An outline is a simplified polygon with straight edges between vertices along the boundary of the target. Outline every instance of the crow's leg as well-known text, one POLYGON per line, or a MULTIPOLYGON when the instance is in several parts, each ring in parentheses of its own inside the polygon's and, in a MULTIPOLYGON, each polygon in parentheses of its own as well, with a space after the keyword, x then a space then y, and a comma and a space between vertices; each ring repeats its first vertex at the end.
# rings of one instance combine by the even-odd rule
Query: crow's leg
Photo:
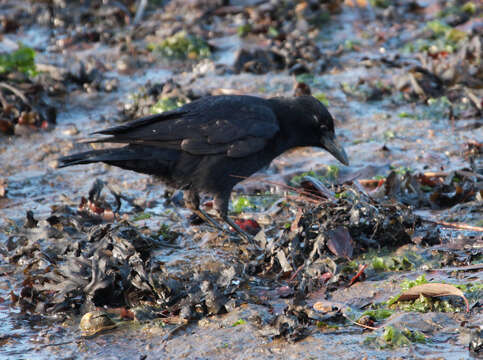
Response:
POLYGON ((228 215, 228 207, 230 194, 217 194, 214 198, 214 204, 215 208, 222 219, 236 231, 241 237, 249 242, 253 245, 258 249, 260 248, 256 243, 252 235, 249 234, 238 226, 228 215))
POLYGON ((185 202, 185 206, 198 216, 203 220, 219 230, 224 231, 223 226, 221 225, 202 209, 200 207, 200 201, 199 196, 195 191, 185 190, 183 196, 185 202))

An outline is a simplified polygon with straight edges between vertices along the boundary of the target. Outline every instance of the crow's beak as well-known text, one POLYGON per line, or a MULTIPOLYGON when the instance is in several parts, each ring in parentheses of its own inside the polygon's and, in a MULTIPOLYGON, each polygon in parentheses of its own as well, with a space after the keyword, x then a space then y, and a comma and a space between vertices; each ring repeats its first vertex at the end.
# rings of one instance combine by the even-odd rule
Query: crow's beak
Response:
POLYGON ((336 141, 334 136, 330 134, 323 134, 321 140, 322 146, 331 154, 338 160, 345 165, 349 165, 349 160, 347 155, 345 151, 341 145, 336 141))

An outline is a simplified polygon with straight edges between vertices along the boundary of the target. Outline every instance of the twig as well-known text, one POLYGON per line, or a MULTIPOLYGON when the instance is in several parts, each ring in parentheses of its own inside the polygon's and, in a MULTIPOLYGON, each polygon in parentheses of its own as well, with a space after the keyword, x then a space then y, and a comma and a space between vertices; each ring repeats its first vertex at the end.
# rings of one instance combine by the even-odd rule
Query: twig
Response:
POLYGON ((380 328, 373 327, 359 323, 353 320, 349 317, 343 313, 342 314, 344 318, 345 318, 354 324, 367 329, 374 330, 379 330, 380 328))
POLYGON ((313 199, 309 197, 305 196, 297 196, 288 194, 284 196, 286 197, 285 198, 296 201, 304 201, 312 203, 316 205, 322 204, 320 200, 313 199))
POLYGON ((423 173, 424 176, 429 177, 446 177, 450 174, 447 172, 439 171, 441 172, 429 172, 423 173))
POLYGON ((368 264, 364 264, 359 270, 355 276, 350 280, 349 285, 349 286, 353 285, 354 282, 361 276, 364 271, 368 266, 368 264))
POLYGON ((472 104, 477 110, 481 112, 482 111, 482 107, 480 101, 469 89, 465 87, 464 90, 467 96, 470 100, 472 104))
POLYGON ((483 227, 467 225, 468 224, 456 223, 451 223, 449 222, 432 220, 421 217, 421 220, 430 223, 438 225, 440 225, 452 228, 462 230, 474 231, 479 232, 483 232, 483 227))
POLYGON ((386 179, 358 179, 357 181, 362 185, 368 187, 376 186, 376 187, 386 182, 386 179))
POLYGON ((6 109, 9 105, 8 103, 1 92, 0 93, 0 102, 2 105, 3 109, 6 109))
POLYGON ((426 95, 424 91, 412 73, 409 73, 409 79, 414 92, 422 97, 426 98, 426 95))
POLYGON ((189 324, 188 320, 187 322, 179 325, 172 329, 162 338, 162 342, 165 343, 177 332, 180 330, 184 329, 189 324))
POLYGON ((302 216, 303 212, 301 208, 298 208, 296 216, 294 220, 291 225, 290 229, 293 233, 294 232, 297 230, 299 222, 302 216))
POLYGON ((19 97, 25 104, 31 108, 33 107, 30 104, 30 103, 24 94, 18 89, 4 82, 0 82, 0 87, 6 89, 10 91, 19 97))
POLYGON ((289 279, 288 282, 292 282, 300 271, 304 266, 304 264, 303 264, 299 266, 289 279))
POLYGON ((483 179, 483 175, 478 174, 478 173, 467 171, 461 170, 457 170, 456 173, 457 174, 467 177, 469 177, 473 176, 480 179, 483 179))
MULTIPOLYGON (((461 170, 456 170, 455 173, 462 176, 467 177, 476 177, 480 179, 483 179, 483 175, 469 171, 461 170)), ((450 172, 428 172, 421 174, 427 177, 446 177, 450 175, 450 172)))
MULTIPOLYGON (((363 186, 371 187, 372 186, 377 186, 381 184, 386 182, 386 179, 357 179, 363 186)), ((450 172, 439 171, 441 172, 428 172, 417 174, 428 178, 441 177, 447 177, 452 173, 450 172)), ((461 170, 456 170, 455 173, 464 177, 475 177, 483 180, 483 175, 469 171, 461 170)))
POLYGON ((444 268, 430 269, 430 271, 435 271, 433 272, 442 271, 446 272, 461 271, 474 271, 483 269, 483 264, 475 264, 471 265, 458 267, 448 267, 444 268))

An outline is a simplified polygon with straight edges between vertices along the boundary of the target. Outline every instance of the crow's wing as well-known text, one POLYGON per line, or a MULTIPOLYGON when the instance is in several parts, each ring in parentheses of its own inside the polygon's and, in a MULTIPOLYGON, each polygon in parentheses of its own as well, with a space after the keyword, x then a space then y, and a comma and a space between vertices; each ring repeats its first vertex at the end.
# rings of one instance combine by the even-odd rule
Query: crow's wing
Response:
POLYGON ((243 157, 262 150, 270 139, 279 131, 279 126, 276 116, 266 100, 259 98, 247 96, 214 96, 200 99, 175 110, 147 117, 116 127, 96 132, 112 136, 96 142, 113 142, 150 145, 164 148, 177 149, 196 155, 224 154, 230 157, 243 157))

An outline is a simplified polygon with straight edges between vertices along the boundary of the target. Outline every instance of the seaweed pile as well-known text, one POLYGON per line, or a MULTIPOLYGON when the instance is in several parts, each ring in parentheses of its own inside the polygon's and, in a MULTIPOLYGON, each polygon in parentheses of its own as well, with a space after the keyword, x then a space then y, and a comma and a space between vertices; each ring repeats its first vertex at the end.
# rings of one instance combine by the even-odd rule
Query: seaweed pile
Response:
POLYGON ((239 256, 235 249, 231 261, 212 264, 185 265, 177 270, 167 268, 152 255, 165 249, 171 251, 178 236, 167 233, 157 238, 142 232, 131 222, 124 220, 106 223, 103 210, 107 207, 100 196, 103 185, 96 181, 88 199, 83 201, 77 210, 65 205, 55 207, 50 217, 44 220, 36 220, 30 211, 23 225, 7 239, 7 261, 15 265, 24 275, 21 291, 11 294, 17 306, 26 312, 44 315, 51 314, 76 315, 102 308, 125 308, 137 320, 176 317, 189 320, 227 312, 244 303, 263 304, 273 312, 273 304, 268 300, 263 300, 254 289, 261 286, 278 291, 281 298, 292 299, 292 305, 286 306, 281 314, 274 313, 261 329, 268 336, 284 336, 295 341, 308 334, 307 325, 320 320, 320 316, 304 302, 313 292, 330 291, 347 284, 347 279, 340 267, 355 255, 371 247, 378 248, 384 246, 393 247, 410 242, 422 227, 420 220, 408 207, 396 204, 389 206, 378 203, 361 193, 353 198, 344 197, 321 205, 304 205, 303 211, 290 228, 271 238, 262 231, 256 237, 263 250, 246 249, 246 256, 239 256))

